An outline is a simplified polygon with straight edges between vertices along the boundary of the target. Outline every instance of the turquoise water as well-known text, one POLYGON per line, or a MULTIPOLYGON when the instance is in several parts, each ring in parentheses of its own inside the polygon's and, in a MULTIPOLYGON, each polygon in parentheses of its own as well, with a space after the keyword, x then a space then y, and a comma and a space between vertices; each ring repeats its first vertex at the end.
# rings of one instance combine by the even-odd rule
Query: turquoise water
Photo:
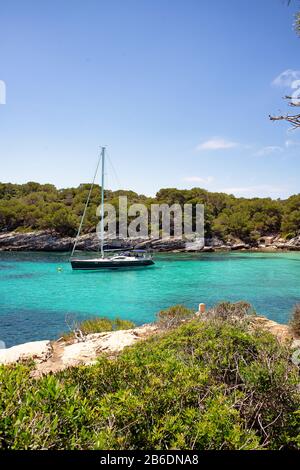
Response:
POLYGON ((67 314, 79 320, 95 315, 130 319, 139 324, 152 321, 157 311, 168 306, 179 303, 196 308, 198 303, 203 302, 209 306, 223 299, 234 301, 243 299, 252 303, 258 312, 282 323, 287 322, 292 307, 296 302, 300 302, 300 253, 236 253, 176 254, 164 254, 156 255, 156 265, 145 269, 97 272, 72 272, 68 262, 68 255, 62 254, 34 253, 0 253, 0 338, 9 346, 32 340, 54 338, 67 329, 65 319, 67 314), (60 265, 63 271, 56 270, 60 265))

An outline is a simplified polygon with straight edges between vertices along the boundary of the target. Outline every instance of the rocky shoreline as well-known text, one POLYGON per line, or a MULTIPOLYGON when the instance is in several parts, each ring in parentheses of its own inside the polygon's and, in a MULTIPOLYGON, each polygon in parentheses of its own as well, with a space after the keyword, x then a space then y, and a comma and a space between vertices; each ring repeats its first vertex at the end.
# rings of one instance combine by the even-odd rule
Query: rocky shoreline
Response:
MULTIPOLYGON (((262 237, 255 243, 250 244, 238 239, 232 239, 226 242, 215 237, 209 239, 205 239, 205 245, 202 249, 192 247, 186 248, 185 240, 173 237, 158 239, 146 239, 107 240, 106 243, 107 248, 118 248, 125 249, 133 246, 137 249, 150 249, 156 252, 184 252, 201 251, 205 252, 246 250, 253 251, 300 251, 300 235, 288 240, 282 238, 277 234, 262 237)), ((67 252, 72 249, 74 242, 74 237, 61 237, 58 233, 47 230, 26 233, 16 232, 4 232, 0 233, 0 251, 34 251, 57 252, 67 252)), ((99 240, 96 233, 91 233, 80 236, 77 245, 77 249, 84 251, 96 250, 99 246, 99 240)))
MULTIPOLYGON (((80 339, 74 337, 72 340, 66 341, 62 338, 55 341, 48 340, 31 342, 18 345, 5 349, 0 349, 0 365, 8 365, 28 360, 34 361, 34 367, 31 375, 37 378, 48 373, 55 373, 68 368, 83 365, 90 365, 94 364, 99 356, 105 354, 112 358, 118 354, 125 348, 150 337, 165 332, 165 328, 158 323, 152 323, 125 330, 111 331, 100 333, 91 333, 80 339)), ((300 340, 294 337, 289 325, 284 325, 268 319, 262 316, 253 316, 251 319, 252 328, 258 328, 269 332, 276 337, 281 344, 290 343, 292 350, 300 348, 300 340)), ((195 313, 195 317, 201 319, 203 314, 199 311, 195 313)))
POLYGON ((107 354, 111 357, 113 357, 125 348, 145 339, 159 331, 158 326, 154 324, 148 324, 131 329, 88 334, 81 339, 75 338, 69 341, 65 341, 61 339, 54 341, 47 340, 25 343, 5 349, 0 349, 0 365, 7 365, 28 360, 33 360, 35 364, 33 375, 37 377, 44 374, 53 373, 63 370, 69 367, 75 367, 81 365, 93 365, 100 354, 107 354))

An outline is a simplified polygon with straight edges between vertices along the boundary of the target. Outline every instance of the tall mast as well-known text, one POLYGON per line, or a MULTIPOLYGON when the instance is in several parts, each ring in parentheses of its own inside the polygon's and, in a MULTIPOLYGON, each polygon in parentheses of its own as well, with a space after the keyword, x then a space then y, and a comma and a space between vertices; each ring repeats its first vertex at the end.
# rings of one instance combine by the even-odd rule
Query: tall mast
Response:
POLYGON ((103 248, 104 242, 104 180, 105 160, 105 147, 102 147, 102 171, 101 190, 101 257, 104 258, 104 252, 103 248))
POLYGON ((96 168, 91 186, 88 195, 85 205, 83 213, 81 218, 80 223, 75 240, 71 254, 70 259, 72 258, 76 249, 77 243, 81 233, 81 231, 86 213, 88 206, 92 193, 94 186, 99 167, 102 154, 102 151, 99 156, 96 168))

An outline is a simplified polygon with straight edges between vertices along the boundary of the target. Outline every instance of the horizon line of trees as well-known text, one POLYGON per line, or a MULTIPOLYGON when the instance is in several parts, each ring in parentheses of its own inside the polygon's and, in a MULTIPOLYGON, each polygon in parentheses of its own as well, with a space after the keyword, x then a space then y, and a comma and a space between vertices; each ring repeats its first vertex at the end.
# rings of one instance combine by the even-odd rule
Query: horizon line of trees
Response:
MULTIPOLYGON (((257 240, 261 237, 276 233, 280 233, 284 238, 291 238, 300 233, 300 194, 294 195, 284 200, 268 198, 252 198, 236 197, 227 193, 210 192, 201 188, 195 188, 182 190, 174 188, 163 188, 158 191, 155 197, 148 197, 129 190, 105 191, 105 199, 115 206, 118 216, 118 198, 122 195, 128 197, 128 204, 143 203, 150 209, 151 204, 160 204, 165 203, 171 205, 175 203, 183 204, 205 204, 205 237, 217 236, 227 242, 231 238, 238 238, 244 241, 252 242, 257 240)), ((90 188, 90 184, 82 184, 76 188, 57 189, 53 184, 40 184, 36 182, 29 182, 24 184, 0 183, 0 232, 17 231, 52 230, 63 236, 75 236, 90 188)), ((101 186, 95 185, 93 189, 82 232, 83 233, 94 232, 99 219, 96 215, 96 209, 99 204, 101 196, 101 186)))

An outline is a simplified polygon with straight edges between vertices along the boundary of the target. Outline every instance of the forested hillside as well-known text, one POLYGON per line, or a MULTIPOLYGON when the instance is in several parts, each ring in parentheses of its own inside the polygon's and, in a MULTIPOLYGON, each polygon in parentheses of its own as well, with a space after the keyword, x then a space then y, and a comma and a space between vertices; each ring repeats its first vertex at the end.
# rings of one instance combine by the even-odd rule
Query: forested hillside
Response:
MULTIPOLYGON (((137 202, 144 203, 148 208, 153 203, 181 204, 190 203, 194 204, 201 203, 205 205, 205 237, 217 236, 225 240, 236 237, 246 241, 254 241, 262 236, 274 233, 279 233, 288 239, 296 235, 300 230, 300 194, 292 196, 285 200, 273 200, 269 198, 239 198, 223 193, 215 193, 199 188, 195 188, 188 190, 180 190, 173 188, 160 189, 155 198, 143 196, 131 191, 105 191, 106 200, 118 207, 118 197, 125 194, 128 198, 128 205, 137 202)), ((62 235, 75 235, 90 187, 87 183, 75 188, 57 189, 54 185, 29 182, 22 185, 7 183, 0 183, 0 231, 25 231, 50 229, 62 235)), ((100 187, 95 185, 82 232, 93 232, 99 220, 96 215, 96 209, 100 200, 100 187)))

